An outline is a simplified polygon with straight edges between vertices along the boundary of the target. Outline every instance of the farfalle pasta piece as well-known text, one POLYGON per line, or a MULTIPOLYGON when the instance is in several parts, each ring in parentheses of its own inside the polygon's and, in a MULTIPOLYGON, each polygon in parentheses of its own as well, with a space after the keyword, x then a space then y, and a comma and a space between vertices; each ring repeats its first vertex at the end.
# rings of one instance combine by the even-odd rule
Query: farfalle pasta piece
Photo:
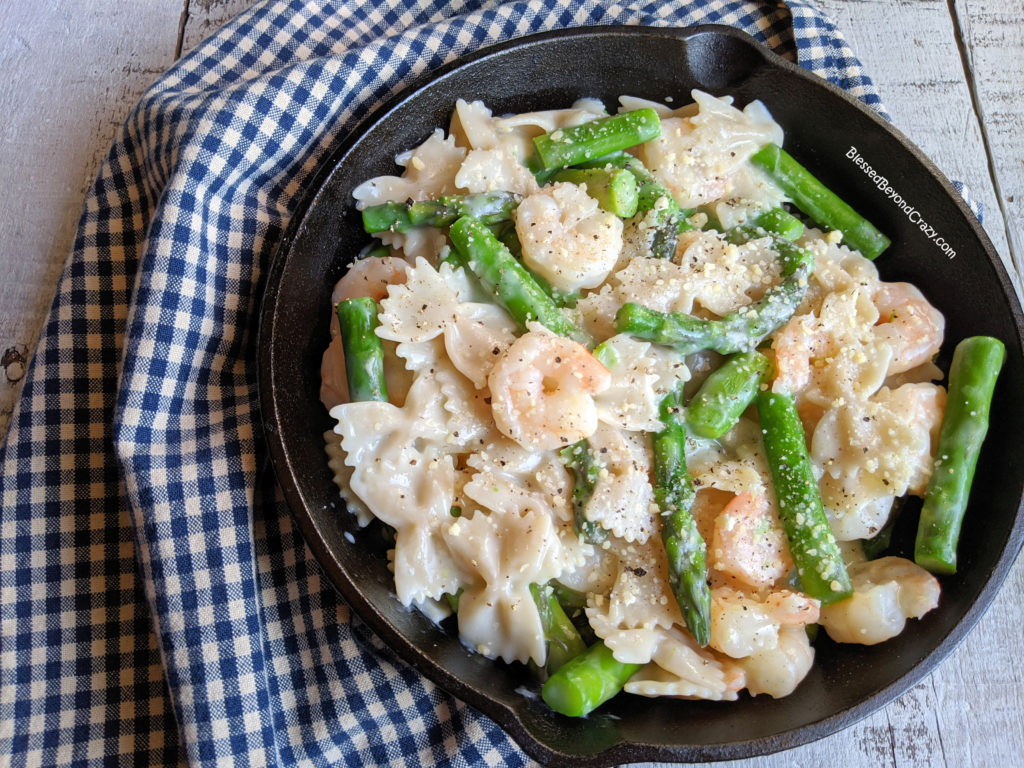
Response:
POLYGON ((879 281, 878 269, 873 262, 846 247, 835 236, 810 226, 796 242, 803 249, 809 252, 814 258, 814 269, 809 282, 808 291, 799 309, 799 313, 816 312, 820 306, 822 299, 829 293, 843 292, 858 288, 873 290, 879 281))
POLYGON ((463 376, 458 373, 450 362, 444 361, 434 368, 442 392, 445 396, 444 407, 448 415, 447 426, 448 433, 447 444, 449 452, 464 453, 477 451, 500 436, 490 416, 490 405, 486 390, 478 390, 463 376))
POLYGON ((494 117, 491 110, 481 101, 468 102, 458 99, 452 121, 451 132, 458 143, 470 149, 490 149, 501 148, 522 162, 533 152, 532 139, 538 135, 584 123, 606 114, 602 103, 595 99, 581 99, 570 108, 529 112, 506 116, 494 117))
POLYGON ((719 232, 693 232, 684 248, 676 255, 675 260, 682 268, 680 287, 681 300, 675 304, 679 311, 692 312, 695 304, 719 316, 723 316, 760 298, 769 287, 779 282, 781 271, 780 264, 770 238, 759 238, 740 244, 729 243, 719 232))
POLYGON ((530 150, 532 136, 544 133, 543 129, 532 126, 528 123, 504 124, 492 116, 490 109, 480 101, 469 102, 459 99, 452 122, 452 135, 469 149, 454 179, 460 189, 470 193, 481 193, 495 191, 510 191, 526 195, 538 190, 537 180, 523 162, 530 150))
POLYGON ((616 571, 611 588, 606 594, 598 593, 591 596, 585 613, 597 636, 606 640, 616 635, 620 644, 615 657, 633 663, 647 663, 650 659, 644 655, 650 647, 647 633, 654 627, 670 628, 674 625, 684 626, 684 621, 668 581, 668 565, 660 536, 652 536, 644 543, 630 543, 612 537, 604 557, 611 558, 608 565, 616 571))
POLYGON ((692 297, 685 292, 688 276, 687 271, 680 265, 667 259, 649 258, 639 254, 640 247, 632 244, 632 236, 628 227, 623 235, 627 242, 623 252, 637 250, 637 254, 620 260, 613 272, 599 289, 589 293, 577 302, 572 315, 597 339, 608 339, 614 335, 615 316, 622 303, 633 302, 662 312, 688 311, 692 304, 692 297))
POLYGON ((452 458, 445 450, 447 416, 443 408, 444 396, 433 378, 420 375, 414 382, 404 407, 399 408, 388 403, 371 401, 342 404, 332 409, 331 414, 338 422, 335 430, 341 437, 346 463, 353 471, 348 485, 377 518, 395 529, 396 539, 393 559, 397 594, 403 605, 409 605, 455 592, 460 582, 459 572, 440 536, 441 528, 451 523, 450 511, 454 497, 455 470, 452 458))
POLYGON ((445 137, 443 131, 437 129, 421 145, 396 157, 396 163, 404 168, 401 176, 379 176, 362 183, 353 190, 353 196, 361 208, 390 201, 423 200, 455 192, 455 175, 466 154, 465 148, 456 146, 453 137, 445 137))
MULTIPOLYGON (((651 646, 650 661, 627 681, 623 689, 630 693, 647 697, 667 696, 676 698, 701 699, 717 701, 737 699, 739 690, 745 686, 745 676, 739 666, 718 658, 710 652, 699 647, 690 635, 677 627, 666 629, 660 627, 648 631, 651 646)), ((605 640, 614 651, 616 639, 605 640)))
POLYGON ((624 267, 613 274, 609 281, 614 299, 620 304, 628 302, 635 302, 662 312, 677 311, 688 311, 693 299, 685 292, 689 276, 686 269, 672 261, 661 259, 643 257, 631 259, 624 267))
POLYGON ((945 390, 931 383, 905 384, 894 390, 884 387, 866 401, 841 405, 827 411, 817 425, 810 446, 812 460, 827 474, 837 478, 863 472, 877 476, 880 484, 896 495, 923 493, 932 470, 932 453, 945 406, 945 390))
POLYGON ((571 520, 571 503, 572 479, 557 455, 552 452, 535 452, 527 451, 511 440, 499 436, 465 459, 467 466, 475 470, 475 474, 464 490, 465 495, 490 510, 518 514, 534 513, 550 516, 558 525, 571 520))
POLYGON ((426 259, 417 259, 414 265, 407 270, 405 284, 389 286, 388 297, 381 300, 380 326, 376 334, 382 338, 398 342, 417 342, 429 340, 443 333, 445 326, 451 319, 452 307, 468 299, 471 291, 462 274, 443 264, 441 270, 435 269, 426 259))
POLYGON ((709 211, 717 218, 722 230, 727 231, 735 227, 750 223, 765 210, 781 207, 788 201, 783 190, 767 178, 765 174, 747 164, 743 164, 735 169, 730 175, 726 196, 708 205, 709 211))
POLYGON ((639 152, 641 158, 648 167, 657 168, 659 177, 671 191, 680 208, 692 208, 729 195, 731 176, 755 151, 769 143, 782 144, 783 132, 760 102, 752 102, 741 111, 731 105, 731 99, 717 98, 696 89, 691 93, 699 108, 693 117, 670 117, 663 119, 660 136, 642 145, 639 152))
POLYGON ((493 304, 467 302, 456 306, 444 327, 444 340, 447 353, 455 368, 473 383, 477 389, 484 389, 487 384, 487 378, 495 364, 516 339, 516 325, 505 310, 493 304))
POLYGON ((403 232, 395 231, 385 231, 376 234, 377 239, 401 255, 407 262, 412 263, 419 259, 423 259, 433 264, 439 263, 447 251, 448 245, 448 239, 445 231, 436 227, 424 226, 409 229, 403 232))
POLYGON ((390 287, 387 298, 381 301, 380 327, 376 333, 383 339, 406 343, 425 342, 443 334, 446 358, 479 389, 484 388, 491 368, 515 339, 515 323, 505 310, 493 304, 474 302, 475 290, 462 268, 456 269, 443 263, 438 270, 422 258, 407 271, 405 284, 390 287))
POLYGON ((350 488, 353 469, 345 463, 345 453, 341 443, 341 437, 332 430, 324 433, 325 449, 328 456, 328 465, 333 474, 333 480, 339 489, 339 494, 349 512, 355 516, 359 527, 365 527, 375 518, 359 497, 350 488))
POLYGON ((498 191, 514 192, 523 195, 529 195, 539 188, 535 177, 518 159, 503 148, 469 150, 454 180, 458 187, 468 193, 484 193, 498 191))
POLYGON ((638 340, 626 334, 619 334, 605 341, 603 345, 610 359, 611 384, 607 390, 594 398, 600 421, 630 431, 659 431, 663 426, 658 416, 661 399, 679 384, 689 379, 689 372, 684 362, 677 356, 666 350, 657 348, 649 342, 638 340))
POLYGON ((458 518, 446 526, 444 534, 448 547, 467 575, 459 601, 458 619, 460 639, 486 657, 523 662, 532 660, 542 665, 546 658, 546 646, 540 616, 529 590, 530 584, 543 584, 556 576, 561 567, 560 542, 550 516, 536 513, 495 512, 491 514, 478 513, 469 518, 458 518))
POLYGON ((510 440, 495 434, 483 448, 465 458, 467 470, 473 472, 461 491, 468 503, 492 512, 508 515, 536 515, 549 517, 560 542, 558 576, 585 568, 595 549, 575 534, 571 504, 572 480, 558 455, 553 452, 529 452, 510 440))
POLYGON ((586 518, 627 542, 643 543, 659 529, 655 519, 657 512, 653 489, 650 482, 651 462, 647 448, 648 440, 644 434, 625 433, 602 423, 588 441, 595 462, 600 468, 599 476, 585 510, 586 518))
POLYGON ((446 354, 445 344, 440 336, 426 341, 397 344, 395 351, 397 358, 403 361, 407 370, 415 376, 432 377, 442 397, 442 405, 445 419, 443 428, 446 433, 445 452, 460 454, 479 450, 498 434, 491 418, 486 390, 477 390, 468 379, 458 372, 446 354))

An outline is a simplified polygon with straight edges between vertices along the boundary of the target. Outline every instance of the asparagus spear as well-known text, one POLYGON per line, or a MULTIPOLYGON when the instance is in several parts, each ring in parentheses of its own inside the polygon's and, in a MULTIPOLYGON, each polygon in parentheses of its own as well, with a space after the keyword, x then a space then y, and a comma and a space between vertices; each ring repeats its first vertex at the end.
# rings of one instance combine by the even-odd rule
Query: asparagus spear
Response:
POLYGON ((780 147, 774 144, 768 144, 751 157, 751 162, 763 169, 803 213, 824 228, 841 231, 845 245, 860 251, 867 259, 874 259, 890 245, 891 241, 872 224, 830 190, 780 147))
POLYGON ((618 354, 614 346, 609 344, 607 340, 599 344, 593 349, 593 354, 605 367, 610 369, 618 365, 620 361, 618 354))
POLYGON ((997 378, 1005 359, 1005 346, 997 339, 985 335, 965 338, 956 347, 950 369, 947 404, 941 425, 934 468, 928 484, 920 517, 915 547, 915 562, 934 573, 955 573, 957 563, 957 544, 980 449, 987 431, 992 397, 997 378))
POLYGON ((636 176, 623 168, 590 168, 584 169, 572 168, 558 171, 550 179, 556 182, 567 182, 579 185, 586 185, 587 194, 596 200, 602 209, 622 218, 632 217, 637 211, 638 203, 638 186, 636 176))
POLYGON ((755 226, 765 230, 766 232, 773 233, 789 241, 795 241, 803 235, 805 229, 802 222, 783 208, 777 207, 765 211, 759 214, 754 221, 755 226))
POLYGON ((390 201, 380 204, 368 207, 361 211, 364 231, 371 233, 390 231, 406 232, 413 227, 408 214, 408 204, 395 201, 390 201))
POLYGON ((372 298, 353 298, 339 302, 336 310, 339 321, 344 352, 350 399, 353 402, 374 400, 387 402, 388 397, 383 367, 383 349, 380 338, 373 332, 378 325, 378 306, 372 298))
POLYGON ((585 652, 586 646, 582 638, 560 604, 551 587, 531 584, 530 591, 539 612, 547 646, 547 657, 544 667, 548 675, 552 674, 573 658, 585 652))
POLYGON ((593 346, 593 340, 560 311, 556 303, 548 296, 524 267, 480 220, 468 216, 457 219, 451 226, 449 235, 454 246, 488 292, 504 307, 525 331, 527 321, 537 320, 554 333, 571 338, 589 348, 593 346))
POLYGON ((615 316, 615 331, 633 334, 642 339, 672 346, 683 355, 705 349, 727 354, 752 350, 765 338, 780 327, 793 315, 807 290, 808 278, 813 268, 813 257, 782 238, 777 238, 774 243, 782 265, 783 281, 765 293, 762 298, 717 320, 703 319, 679 312, 664 313, 630 302, 623 304, 615 316))
POLYGON ((893 532, 898 514, 895 508, 890 513, 889 518, 879 531, 871 538, 862 541, 862 550, 866 559, 871 560, 877 559, 883 555, 889 548, 891 544, 893 532))
POLYGON ((552 589, 552 593, 580 635, 586 647, 597 640, 596 636, 591 627, 585 613, 587 605, 587 594, 569 588, 557 581, 551 581, 548 586, 552 589))
POLYGON ((466 268, 467 265, 462 254, 456 248, 448 248, 446 252, 442 250, 443 255, 440 260, 441 263, 447 263, 453 268, 466 268))
POLYGON ((682 386, 662 398, 659 408, 663 429, 652 436, 655 498, 661 513, 661 533, 667 557, 669 582, 689 630, 701 646, 706 646, 710 638, 710 621, 711 599, 707 581, 706 544, 698 531, 691 510, 695 496, 693 485, 687 470, 685 454, 685 428, 682 421, 682 386))
POLYGON ((631 218, 629 223, 647 234, 647 249, 651 256, 657 258, 671 258, 674 254, 679 233, 693 228, 686 218, 693 212, 681 210, 669 190, 635 157, 625 154, 605 159, 592 165, 599 168, 619 168, 629 171, 635 178, 638 185, 636 214, 631 218))
MULTIPOLYGON (((773 235, 779 238, 792 242, 800 238, 805 230, 804 225, 799 219, 781 207, 775 207, 761 212, 747 223, 733 228, 725 233, 728 241, 737 244, 768 235, 773 235)), ((708 221, 706 228, 720 231, 724 231, 720 221, 711 214, 707 214, 708 221)))
POLYGON ((572 589, 557 581, 553 581, 548 584, 552 588, 552 593, 562 607, 570 617, 576 613, 584 610, 587 605, 587 597, 585 593, 572 589))
POLYGON ((731 429, 759 392, 761 384, 771 368, 771 362, 755 350, 732 356, 706 378, 687 406, 686 421, 688 429, 699 437, 718 439, 731 429))
POLYGON ((461 596, 463 592, 463 588, 459 587, 455 593, 445 593, 444 597, 452 613, 458 613, 458 609, 461 596))
POLYGON ((362 212, 363 229, 369 233, 388 231, 404 232, 416 227, 427 226, 447 226, 462 216, 472 216, 487 224, 510 220, 522 197, 512 192, 495 192, 461 195, 445 195, 434 200, 399 202, 389 202, 365 208, 362 212))
POLYGON ((824 511, 817 482, 810 463, 803 427, 791 395, 765 391, 757 395, 757 407, 760 415, 764 446, 780 515, 803 592, 829 605, 852 595, 852 586, 841 554, 824 511))
POLYGON ((643 143, 660 135, 660 119, 653 109, 643 108, 543 134, 534 138, 534 145, 545 169, 563 168, 599 158, 614 152, 643 143))
POLYGON ((594 462, 587 440, 582 440, 560 450, 559 454, 574 477, 574 483, 572 493, 572 500, 574 511, 574 529, 577 535, 592 544, 601 544, 606 540, 608 535, 605 529, 586 518, 585 509, 592 495, 600 473, 600 467, 594 462))
POLYGON ((621 663, 615 660, 610 649, 599 641, 567 663, 551 676, 542 688, 542 698, 555 711, 571 717, 580 717, 584 716, 619 692, 629 678, 639 670, 641 665, 621 663))

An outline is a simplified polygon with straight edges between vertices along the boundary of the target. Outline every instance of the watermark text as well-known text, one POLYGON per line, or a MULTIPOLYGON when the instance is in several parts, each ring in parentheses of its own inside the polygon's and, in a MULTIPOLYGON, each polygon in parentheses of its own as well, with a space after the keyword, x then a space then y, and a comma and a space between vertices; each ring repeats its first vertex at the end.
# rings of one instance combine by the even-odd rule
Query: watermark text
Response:
POLYGON ((845 156, 865 173, 875 186, 893 202, 907 217, 910 222, 915 225, 950 259, 956 258, 956 252, 952 245, 946 241, 932 225, 924 219, 921 213, 894 188, 887 178, 874 169, 860 154, 855 146, 851 146, 845 156))

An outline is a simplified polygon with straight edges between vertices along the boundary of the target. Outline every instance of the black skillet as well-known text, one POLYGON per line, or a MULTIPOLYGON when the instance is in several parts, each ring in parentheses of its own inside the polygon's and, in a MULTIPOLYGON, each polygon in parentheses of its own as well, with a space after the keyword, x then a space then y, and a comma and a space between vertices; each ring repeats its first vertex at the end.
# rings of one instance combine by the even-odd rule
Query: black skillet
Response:
MULTIPOLYGON (((726 27, 706 26, 686 29, 622 27, 583 28, 535 35, 481 50, 435 72, 376 112, 329 158, 283 240, 267 281, 260 326, 260 396, 268 447, 287 502, 314 555, 347 601, 396 653, 433 681, 493 718, 535 759, 548 764, 602 766, 646 760, 684 762, 743 758, 797 746, 839 730, 879 708, 915 684, 962 640, 993 598, 1024 540, 1021 510, 1024 453, 1017 448, 1024 424, 1021 309, 1002 265, 980 225, 942 174, 897 131, 846 93, 778 57, 742 33, 726 27), (325 460, 321 435, 332 423, 318 400, 320 357, 327 341, 331 286, 366 240, 349 193, 357 184, 373 176, 396 172, 393 156, 422 142, 435 126, 446 127, 457 98, 482 99, 498 114, 567 106, 580 97, 600 97, 613 110, 621 93, 684 104, 695 87, 717 94, 732 94, 739 106, 760 98, 786 131, 785 148, 894 240, 877 264, 885 280, 912 280, 947 317, 947 339, 938 363, 946 365, 956 340, 975 334, 995 335, 1005 341, 1009 356, 997 388, 989 437, 980 459, 968 524, 960 542, 960 573, 942 579, 942 605, 894 639, 878 647, 841 646, 819 637, 814 669, 791 697, 746 697, 731 703, 656 700, 620 695, 587 718, 575 720, 555 715, 534 695, 538 687, 523 670, 490 661, 461 647, 457 637, 397 603, 379 534, 360 530, 342 507, 325 460), (886 195, 879 174, 902 196, 902 206, 886 195), (876 169, 874 180, 862 165, 876 169)), ((915 508, 907 506, 891 551, 906 555, 912 546, 915 508)))

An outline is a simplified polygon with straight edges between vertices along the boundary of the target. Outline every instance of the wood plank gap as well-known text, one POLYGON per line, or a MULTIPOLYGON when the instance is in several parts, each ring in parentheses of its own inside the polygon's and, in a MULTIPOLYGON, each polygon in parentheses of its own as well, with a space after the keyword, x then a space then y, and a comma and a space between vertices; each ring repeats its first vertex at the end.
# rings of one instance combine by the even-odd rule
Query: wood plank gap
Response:
MULTIPOLYGON (((943 741, 941 725, 939 719, 937 703, 932 709, 931 713, 935 723, 937 737, 939 742, 940 752, 942 758, 943 766, 949 768, 949 764, 947 758, 943 741)), ((936 688, 934 675, 929 678, 929 683, 935 703, 939 701, 938 693, 936 688)))
POLYGON ((1019 273, 1024 274, 1024 265, 1016 252, 1009 214, 1005 206, 1004 198, 996 168, 996 164, 981 104, 974 70, 967 49, 966 40, 955 0, 946 0, 953 27, 954 38, 963 69, 972 105, 979 127, 989 173, 995 192, 996 201, 1003 224, 1010 260, 1019 273))
POLYGON ((189 18, 190 0, 184 0, 184 4, 182 12, 180 16, 179 21, 174 57, 175 61, 180 58, 182 51, 186 28, 189 18))
POLYGON ((896 743, 895 730, 893 726, 890 710, 885 710, 886 723, 887 727, 887 733, 889 741, 890 752, 893 768, 898 768, 898 763, 896 751, 896 743))

